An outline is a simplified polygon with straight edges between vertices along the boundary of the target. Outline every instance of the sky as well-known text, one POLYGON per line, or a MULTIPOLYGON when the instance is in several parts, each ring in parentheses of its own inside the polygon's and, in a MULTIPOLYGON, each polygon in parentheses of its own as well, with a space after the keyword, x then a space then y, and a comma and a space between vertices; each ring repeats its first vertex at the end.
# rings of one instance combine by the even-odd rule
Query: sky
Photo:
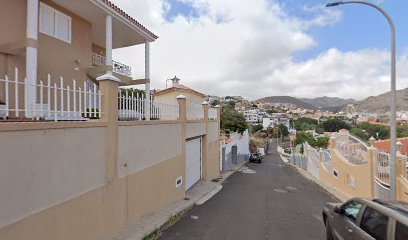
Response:
MULTIPOLYGON (((324 7, 327 1, 317 0, 142 0, 135 1, 122 0, 112 1, 160 37, 151 44, 151 88, 162 89, 166 87, 166 79, 176 76, 181 79, 181 83, 205 94, 222 96, 237 95, 253 100, 269 96, 319 97, 324 96, 360 99, 390 91, 390 32, 385 18, 374 9, 363 5, 352 4, 329 8, 324 7)), ((370 0, 387 11, 395 22, 397 35, 397 89, 408 88, 408 14, 404 14, 408 8, 408 0, 370 0)), ((144 46, 134 46, 129 48, 114 50, 114 59, 132 67, 134 78, 142 78, 144 73, 144 46)))

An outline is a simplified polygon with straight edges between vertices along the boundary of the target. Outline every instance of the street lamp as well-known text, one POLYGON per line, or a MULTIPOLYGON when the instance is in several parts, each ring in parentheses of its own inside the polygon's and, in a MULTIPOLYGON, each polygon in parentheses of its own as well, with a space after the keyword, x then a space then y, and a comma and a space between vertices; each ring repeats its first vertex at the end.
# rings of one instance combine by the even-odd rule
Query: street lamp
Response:
POLYGON ((380 12, 386 19, 388 23, 391 30, 391 87, 390 116, 390 196, 393 201, 396 195, 396 185, 395 187, 396 179, 396 50, 395 31, 395 27, 393 22, 391 18, 383 9, 376 5, 369 2, 361 1, 338 1, 336 2, 328 3, 325 7, 333 7, 346 4, 362 4, 367 5, 374 8, 380 12))

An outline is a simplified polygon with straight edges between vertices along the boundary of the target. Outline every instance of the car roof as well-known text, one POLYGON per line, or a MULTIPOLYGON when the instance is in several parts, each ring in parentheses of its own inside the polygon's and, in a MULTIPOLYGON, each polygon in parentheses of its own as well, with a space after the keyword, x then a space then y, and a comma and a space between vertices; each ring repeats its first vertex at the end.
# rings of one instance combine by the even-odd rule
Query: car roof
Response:
POLYGON ((404 224, 408 226, 408 204, 407 202, 399 201, 394 201, 375 199, 374 200, 365 198, 354 198, 354 200, 356 200, 362 203, 367 206, 379 211, 380 212, 404 224))

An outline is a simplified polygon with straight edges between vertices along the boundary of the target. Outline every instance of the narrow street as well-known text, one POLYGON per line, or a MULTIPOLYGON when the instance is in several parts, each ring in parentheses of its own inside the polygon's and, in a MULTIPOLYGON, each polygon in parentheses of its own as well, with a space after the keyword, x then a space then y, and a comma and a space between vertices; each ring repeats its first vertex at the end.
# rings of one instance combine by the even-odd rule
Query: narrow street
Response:
POLYGON ((325 231, 321 215, 322 206, 326 202, 335 200, 315 183, 306 179, 292 167, 282 162, 274 144, 270 144, 268 152, 262 164, 248 163, 247 167, 253 171, 236 172, 224 184, 222 190, 207 202, 190 210, 181 220, 172 227, 164 232, 160 239, 166 240, 219 240, 229 239, 252 240, 265 239, 288 240, 312 240, 325 239, 325 231))

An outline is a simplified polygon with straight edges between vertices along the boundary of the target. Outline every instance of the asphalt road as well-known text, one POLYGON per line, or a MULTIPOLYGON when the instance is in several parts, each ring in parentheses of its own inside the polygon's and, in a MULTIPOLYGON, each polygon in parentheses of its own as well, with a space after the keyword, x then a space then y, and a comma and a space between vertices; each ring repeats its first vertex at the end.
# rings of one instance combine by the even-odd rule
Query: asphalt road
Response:
POLYGON ((247 164, 248 168, 253 170, 257 173, 248 173, 238 172, 234 174, 225 182, 221 191, 204 204, 193 208, 175 225, 163 232, 161 239, 166 240, 251 240, 265 239, 288 240, 312 240, 325 239, 325 231, 321 215, 321 210, 324 203, 330 201, 337 201, 318 185, 305 178, 292 167, 282 162, 272 145, 262 164, 247 164))

